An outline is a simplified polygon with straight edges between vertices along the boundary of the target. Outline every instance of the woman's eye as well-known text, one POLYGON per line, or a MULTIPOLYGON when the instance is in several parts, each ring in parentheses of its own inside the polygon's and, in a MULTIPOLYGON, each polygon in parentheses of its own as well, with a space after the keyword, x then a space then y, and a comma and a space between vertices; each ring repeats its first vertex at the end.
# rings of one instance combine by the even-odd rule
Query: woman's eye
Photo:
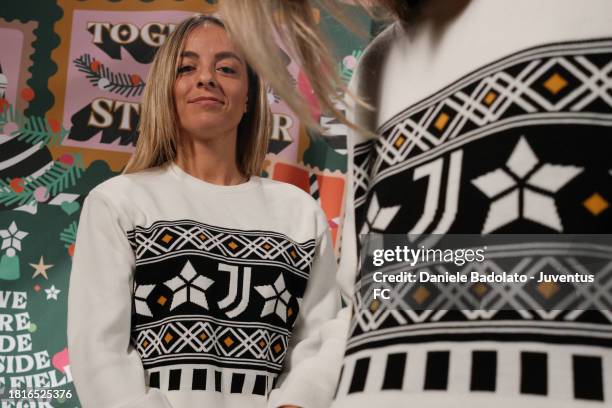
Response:
POLYGON ((236 73, 236 69, 235 71, 233 68, 226 66, 222 66, 217 69, 224 73, 228 74, 232 74, 236 73))
POLYGON ((181 74, 192 71, 194 68, 194 67, 186 65, 178 68, 177 73, 180 74, 181 74))

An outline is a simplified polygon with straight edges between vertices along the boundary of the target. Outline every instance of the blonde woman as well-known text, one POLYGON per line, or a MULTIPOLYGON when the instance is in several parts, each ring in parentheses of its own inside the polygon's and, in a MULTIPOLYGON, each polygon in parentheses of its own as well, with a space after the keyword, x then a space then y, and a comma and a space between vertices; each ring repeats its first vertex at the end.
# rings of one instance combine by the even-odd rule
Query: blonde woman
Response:
POLYGON ((68 334, 72 374, 83 408, 134 408, 263 407, 280 374, 287 377, 273 392, 283 401, 304 406, 323 406, 332 398, 333 378, 310 378, 309 370, 337 352, 342 343, 325 341, 329 330, 322 326, 339 308, 339 296, 333 288, 335 262, 326 218, 314 200, 295 186, 258 178, 268 143, 270 115, 262 82, 251 69, 217 18, 199 15, 182 21, 159 49, 152 64, 142 104, 140 134, 136 150, 123 175, 108 180, 90 191, 82 212, 70 282, 68 334))
MULTIPOLYGON (((386 7, 395 18, 364 52, 350 86, 356 97, 370 104, 374 110, 360 104, 347 116, 357 130, 349 133, 349 177, 343 236, 340 280, 351 297, 353 317, 342 368, 328 364, 342 372, 332 408, 407 407, 602 407, 612 404, 612 319, 602 302, 612 303, 612 291, 595 288, 587 303, 592 310, 557 310, 572 297, 560 292, 542 292, 530 285, 521 288, 518 302, 497 304, 497 311, 468 310, 477 296, 500 296, 504 300, 517 294, 498 283, 479 295, 468 290, 452 299, 415 285, 405 298, 395 298, 395 311, 353 291, 357 271, 357 233, 411 234, 413 238, 426 238, 427 234, 611 233, 610 124, 612 123, 612 3, 608 0, 409 0, 363 1, 386 7)), ((273 51, 259 45, 275 30, 292 49, 293 58, 304 68, 323 105, 333 113, 335 86, 330 59, 318 34, 310 1, 235 0, 227 3, 224 11, 231 31, 240 45, 248 44, 247 59, 308 122, 307 108, 290 86, 286 73, 279 73, 273 51)), ((525 276, 546 265, 560 275, 592 273, 603 280, 609 264, 592 244, 592 255, 580 261, 555 239, 529 243, 512 253, 489 246, 487 250, 497 254, 473 270, 497 271, 506 264, 525 276), (586 265, 608 265, 604 270, 589 269, 586 265)), ((339 16, 336 1, 323 1, 339 16)))

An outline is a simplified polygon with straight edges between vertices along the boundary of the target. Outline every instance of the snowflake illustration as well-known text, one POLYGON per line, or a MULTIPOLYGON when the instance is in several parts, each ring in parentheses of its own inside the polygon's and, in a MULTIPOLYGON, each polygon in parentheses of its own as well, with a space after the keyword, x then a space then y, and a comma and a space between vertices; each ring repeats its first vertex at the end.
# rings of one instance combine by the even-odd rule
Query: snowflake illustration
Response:
POLYGON ((500 168, 473 179, 472 183, 491 200, 489 211, 482 232, 484 234, 489 233, 522 217, 560 232, 564 229, 555 204, 554 194, 584 170, 583 168, 570 165, 559 165, 547 163, 541 164, 539 160, 525 139, 521 137, 506 163, 507 169, 500 168))
POLYGON ((400 208, 400 205, 381 208, 376 193, 374 193, 370 202, 366 216, 367 222, 364 224, 360 233, 362 235, 369 233, 371 229, 382 231, 386 229, 396 215, 400 208))
POLYGON ((157 285, 151 284, 146 285, 137 285, 134 293, 135 305, 135 309, 136 313, 141 315, 146 316, 152 317, 153 315, 148 305, 146 300, 155 287, 157 285))
POLYGON ((14 220, 9 226, 8 230, 0 230, 0 238, 2 238, 2 245, 0 249, 12 248, 16 250, 21 251, 21 240, 26 237, 29 233, 23 231, 19 231, 14 220))
POLYGON ((62 291, 58 289, 53 285, 49 288, 44 290, 45 291, 47 295, 46 299, 48 300, 52 299, 54 300, 58 300, 58 294, 62 291))
POLYGON ((205 294, 205 290, 213 284, 213 280, 197 274, 190 262, 188 261, 183 268, 179 275, 163 283, 174 292, 173 298, 170 310, 172 310, 184 303, 189 302, 200 306, 206 309, 209 308, 205 294))
POLYGON ((287 316, 287 309, 291 296, 286 287, 282 274, 281 273, 273 285, 268 285, 256 286, 255 290, 266 300, 260 317, 264 317, 275 312, 285 323, 287 316))

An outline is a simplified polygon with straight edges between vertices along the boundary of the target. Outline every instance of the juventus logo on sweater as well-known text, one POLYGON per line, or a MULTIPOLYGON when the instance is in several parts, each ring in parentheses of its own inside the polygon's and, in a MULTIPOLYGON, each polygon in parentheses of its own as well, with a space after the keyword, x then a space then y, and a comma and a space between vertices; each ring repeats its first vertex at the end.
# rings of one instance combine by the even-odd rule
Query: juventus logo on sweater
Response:
MULTIPOLYGON (((136 257, 132 340, 141 357, 144 366, 148 369, 158 368, 172 364, 211 364, 218 367, 259 370, 279 373, 287 350, 289 337, 299 311, 313 259, 315 244, 314 240, 298 243, 279 233, 260 231, 243 231, 211 226, 188 220, 175 221, 159 221, 147 228, 137 228, 127 234, 136 257)), ((212 377, 211 387, 216 387, 213 374, 190 372, 193 381, 205 387, 207 374, 212 377)), ((261 384, 272 384, 272 379, 265 381, 254 377, 251 384, 256 393, 261 390, 261 384)), ((172 378, 187 378, 176 372, 167 374, 172 378)), ((152 383, 158 381, 153 374, 152 383)))

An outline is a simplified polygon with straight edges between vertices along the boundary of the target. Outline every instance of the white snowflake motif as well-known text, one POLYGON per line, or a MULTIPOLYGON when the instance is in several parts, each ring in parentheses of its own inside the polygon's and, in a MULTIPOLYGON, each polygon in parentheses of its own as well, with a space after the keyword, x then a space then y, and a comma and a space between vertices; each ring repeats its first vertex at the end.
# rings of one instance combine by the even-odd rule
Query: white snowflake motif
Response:
POLYGON ((281 273, 274 283, 273 285, 268 285, 256 286, 255 290, 266 300, 260 317, 264 317, 275 312, 285 323, 287 318, 287 310, 288 304, 292 296, 286 288, 282 273, 281 273))
POLYGON ((400 205, 382 208, 380 208, 379 202, 376 193, 374 193, 369 205, 366 217, 368 221, 363 226, 360 232, 361 235, 365 235, 372 229, 383 231, 386 229, 396 215, 400 208, 400 205))
POLYGON ((560 232, 564 230, 557 209, 553 195, 584 170, 583 168, 570 165, 559 165, 547 163, 540 165, 539 160, 525 139, 521 137, 509 158, 506 165, 511 174, 503 168, 499 168, 476 178, 471 181, 476 187, 492 200, 482 233, 489 233, 522 217, 560 232))
POLYGON ((135 308, 136 313, 145 316, 152 317, 153 315, 148 305, 146 300, 155 287, 157 285, 151 284, 146 285, 137 285, 134 292, 135 308))
POLYGON ((44 290, 45 291, 47 295, 46 299, 48 300, 52 299, 54 300, 58 300, 58 294, 62 291, 58 289, 53 285, 49 288, 44 290))
POLYGON ((173 298, 170 310, 173 310, 180 305, 187 302, 193 303, 207 309, 209 308, 205 294, 205 290, 213 284, 213 280, 197 274, 191 263, 188 260, 179 275, 163 283, 174 292, 173 298))
POLYGON ((8 230, 0 230, 0 238, 2 238, 2 245, 0 249, 3 250, 7 248, 13 248, 21 252, 21 240, 26 237, 29 233, 23 231, 19 231, 14 220, 9 226, 8 230))

